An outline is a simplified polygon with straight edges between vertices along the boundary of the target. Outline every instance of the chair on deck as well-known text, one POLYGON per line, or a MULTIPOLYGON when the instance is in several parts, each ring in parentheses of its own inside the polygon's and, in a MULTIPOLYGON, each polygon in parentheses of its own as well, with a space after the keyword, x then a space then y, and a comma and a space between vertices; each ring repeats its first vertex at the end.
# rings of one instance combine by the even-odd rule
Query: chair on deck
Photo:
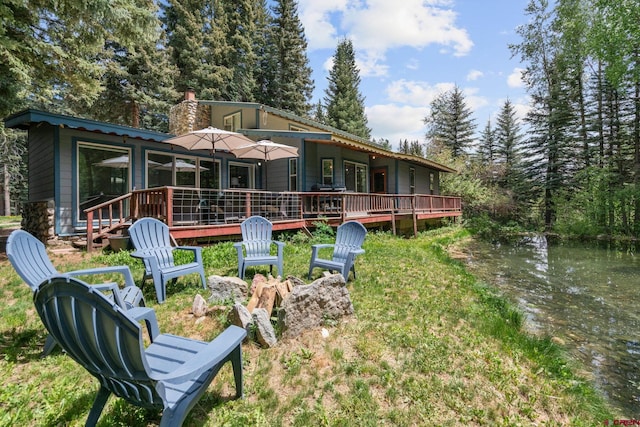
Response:
MULTIPOLYGON (((105 283, 94 285, 98 290, 110 292, 110 296, 118 306, 127 309, 145 305, 142 291, 135 285, 132 274, 127 266, 119 266, 103 267, 73 271, 61 273, 56 270, 49 258, 44 244, 31 234, 23 230, 15 230, 9 236, 6 245, 6 252, 9 260, 15 270, 34 293, 39 285, 46 280, 56 275, 75 276, 81 276, 118 273, 124 276, 125 287, 121 289, 117 283, 105 283)), ((49 336, 46 341, 43 353, 44 357, 49 354, 56 344, 54 340, 49 336)), ((145 310, 137 310, 141 313, 145 310)))
POLYGON ((131 241, 135 249, 131 256, 142 260, 145 267, 143 282, 149 278, 153 279, 157 297, 159 303, 163 303, 166 298, 166 285, 169 280, 174 280, 178 277, 197 272, 200 276, 202 285, 206 289, 205 276, 202 257, 202 248, 195 246, 172 246, 169 228, 166 224, 154 218, 140 218, 128 230, 131 241), (191 251, 194 256, 194 261, 189 263, 176 265, 174 261, 174 251, 191 251))
POLYGON ((269 265, 272 273, 273 264, 277 266, 279 275, 283 276, 283 254, 284 242, 272 241, 272 223, 264 217, 258 216, 252 216, 241 222, 241 229, 243 241, 234 244, 238 255, 238 276, 244 280, 246 268, 249 266, 264 265, 269 265), (277 255, 271 255, 271 244, 277 245, 277 255))
POLYGON ((347 282, 350 271, 353 271, 354 280, 356 279, 355 264, 355 257, 366 252, 362 247, 367 231, 363 225, 356 221, 349 221, 340 225, 337 230, 335 244, 318 244, 312 245, 312 253, 308 276, 311 279, 312 270, 316 267, 327 269, 332 272, 339 271, 347 282), (332 259, 325 259, 319 258, 319 251, 324 248, 333 248, 333 254, 332 259))
POLYGON ((34 294, 35 308, 49 332, 59 343, 69 356, 81 365, 100 382, 100 387, 86 422, 86 426, 95 426, 111 393, 134 405, 163 411, 160 426, 180 426, 193 406, 197 403, 225 362, 231 361, 235 378, 236 397, 241 397, 243 392, 241 343, 246 335, 245 329, 235 326, 230 326, 209 343, 168 334, 160 334, 154 317, 156 334, 151 344, 146 348, 138 322, 118 306, 109 301, 104 295, 82 281, 73 278, 57 276, 41 284, 34 294))

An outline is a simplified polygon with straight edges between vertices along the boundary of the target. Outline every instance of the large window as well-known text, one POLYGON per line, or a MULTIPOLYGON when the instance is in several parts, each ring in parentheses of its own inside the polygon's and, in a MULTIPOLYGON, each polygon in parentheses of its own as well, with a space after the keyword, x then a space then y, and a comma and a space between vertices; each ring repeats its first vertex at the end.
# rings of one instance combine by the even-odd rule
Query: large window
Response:
POLYGON ((322 185, 332 186, 334 181, 334 168, 333 159, 322 159, 322 185))
POLYGON ((229 188, 237 188, 242 189, 253 188, 253 166, 240 163, 229 162, 229 188))
POLYGON ((214 162, 209 160, 201 160, 195 157, 179 156, 164 153, 152 152, 147 152, 147 187, 173 186, 188 187, 211 188, 219 188, 219 161, 214 162))
POLYGON ((297 167, 298 163, 297 158, 292 158, 290 159, 289 160, 289 191, 297 191, 297 167))
POLYGON ((235 132, 236 131, 241 128, 241 114, 242 113, 238 112, 233 114, 225 116, 223 119, 223 122, 224 130, 231 131, 235 132))
POLYGON ((366 192, 367 190, 366 186, 367 182, 367 165, 353 162, 345 161, 344 166, 345 186, 348 191, 361 192, 366 192))
POLYGON ((123 149, 87 143, 78 143, 77 150, 77 172, 79 219, 86 220, 84 210, 129 192, 131 179, 131 154, 130 149, 123 149))

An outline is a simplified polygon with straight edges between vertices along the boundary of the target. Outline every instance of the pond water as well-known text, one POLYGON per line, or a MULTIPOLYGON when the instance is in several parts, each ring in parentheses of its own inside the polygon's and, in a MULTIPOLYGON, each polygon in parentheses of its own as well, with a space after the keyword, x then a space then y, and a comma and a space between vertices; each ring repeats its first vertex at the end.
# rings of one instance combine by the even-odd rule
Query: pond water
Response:
POLYGON ((621 410, 623 416, 640 418, 640 311, 637 306, 640 302, 640 248, 614 247, 610 244, 553 243, 543 236, 527 237, 515 243, 492 243, 476 241, 468 248, 468 268, 478 277, 496 285, 506 297, 518 305, 526 316, 528 328, 561 339, 572 356, 581 360, 586 368, 593 376, 597 387, 601 389, 613 405, 621 410))

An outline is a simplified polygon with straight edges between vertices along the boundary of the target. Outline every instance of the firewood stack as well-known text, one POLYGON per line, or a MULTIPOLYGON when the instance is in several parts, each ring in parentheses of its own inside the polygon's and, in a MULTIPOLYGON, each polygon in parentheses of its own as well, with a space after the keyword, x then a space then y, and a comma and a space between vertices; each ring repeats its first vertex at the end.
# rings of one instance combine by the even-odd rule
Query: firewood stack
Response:
POLYGON ((246 307, 251 314, 255 308, 262 308, 266 310, 270 318, 274 308, 280 307, 282 303, 291 291, 294 285, 289 278, 283 281, 279 276, 275 278, 271 275, 267 278, 261 274, 256 274, 253 279, 251 287, 251 297, 246 307))

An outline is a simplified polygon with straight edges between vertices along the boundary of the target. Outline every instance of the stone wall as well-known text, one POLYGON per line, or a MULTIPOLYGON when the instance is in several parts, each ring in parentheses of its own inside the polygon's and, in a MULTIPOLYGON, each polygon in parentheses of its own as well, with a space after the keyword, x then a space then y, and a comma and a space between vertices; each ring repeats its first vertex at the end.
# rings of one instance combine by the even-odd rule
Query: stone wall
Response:
POLYGON ((169 114, 169 133, 176 135, 181 135, 196 130, 202 129, 211 125, 211 107, 208 105, 200 105, 197 100, 185 100, 178 104, 172 107, 169 114))
POLYGON ((45 243, 56 238, 55 233, 55 205, 53 200, 48 201, 28 202, 24 204, 23 209, 21 227, 26 231, 32 234, 45 243))

